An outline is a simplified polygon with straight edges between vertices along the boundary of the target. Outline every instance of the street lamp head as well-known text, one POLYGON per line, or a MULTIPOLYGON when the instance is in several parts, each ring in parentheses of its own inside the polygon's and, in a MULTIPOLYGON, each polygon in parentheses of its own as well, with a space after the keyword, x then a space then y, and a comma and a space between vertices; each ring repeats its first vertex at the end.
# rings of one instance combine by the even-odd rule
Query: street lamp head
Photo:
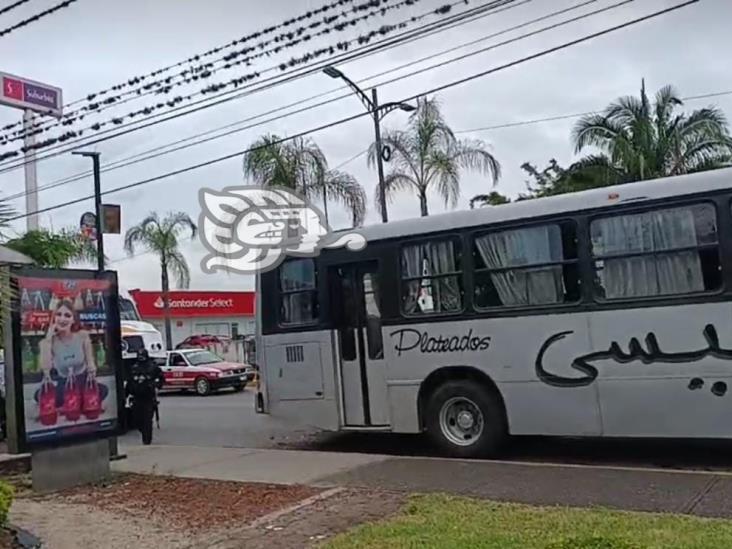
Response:
POLYGON ((328 76, 335 79, 338 79, 343 77, 343 73, 334 67, 332 66, 328 66, 324 68, 323 68, 322 72, 328 76))
POLYGON ((400 103, 399 106, 400 110, 404 111, 405 112, 412 112, 416 110, 416 107, 410 104, 404 103, 400 103))
POLYGON ((89 151, 72 151, 72 154, 87 157, 93 157, 98 156, 101 154, 99 152, 89 151))

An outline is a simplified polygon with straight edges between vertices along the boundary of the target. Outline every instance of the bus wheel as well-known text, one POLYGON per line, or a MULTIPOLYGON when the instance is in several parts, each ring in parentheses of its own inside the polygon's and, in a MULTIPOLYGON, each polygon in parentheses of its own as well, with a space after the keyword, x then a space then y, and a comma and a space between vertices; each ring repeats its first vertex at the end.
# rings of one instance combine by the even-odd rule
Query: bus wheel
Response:
POLYGON ((209 382, 205 377, 201 377, 195 380, 195 387, 196 393, 200 396, 207 396, 211 391, 211 387, 209 382))
POLYGON ((506 438, 507 433, 505 413, 501 402, 492 392, 481 385, 467 380, 448 381, 436 389, 429 399, 426 410, 426 429, 431 438, 443 451, 452 456, 466 458, 496 456, 506 438))

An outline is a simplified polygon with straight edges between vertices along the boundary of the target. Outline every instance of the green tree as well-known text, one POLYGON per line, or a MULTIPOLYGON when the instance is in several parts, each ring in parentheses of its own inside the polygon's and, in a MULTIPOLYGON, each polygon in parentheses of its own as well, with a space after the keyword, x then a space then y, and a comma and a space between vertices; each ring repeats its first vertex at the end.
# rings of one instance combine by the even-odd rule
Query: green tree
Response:
POLYGON ((342 204, 349 210, 354 227, 362 225, 366 211, 366 196, 364 190, 352 175, 336 170, 329 169, 326 157, 318 145, 311 139, 297 138, 283 143, 278 135, 265 135, 253 143, 250 151, 244 155, 243 164, 244 175, 263 187, 278 186, 292 189, 309 199, 321 198, 323 201, 327 218, 327 201, 332 200, 342 204))
POLYGON ((480 207, 506 204, 511 202, 510 198, 495 191, 493 191, 487 194, 479 194, 472 197, 469 202, 470 209, 475 209, 476 204, 480 207))
POLYGON ((528 162, 521 165, 521 169, 529 176, 525 182, 528 192, 520 194, 517 200, 522 200, 552 196, 565 193, 576 192, 604 185, 586 173, 576 173, 571 170, 561 167, 555 159, 551 159, 546 167, 540 170, 534 165, 528 162))
POLYGON ((572 140, 578 153, 592 146, 600 151, 583 158, 570 167, 572 173, 589 177, 596 186, 601 186, 671 176, 720 168, 732 164, 732 142, 724 114, 717 107, 707 107, 687 113, 678 113, 677 109, 684 105, 674 87, 665 86, 658 91, 652 104, 642 83, 640 97, 629 96, 620 98, 613 102, 600 114, 587 115, 578 121, 573 130, 572 140))
POLYGON ((94 241, 85 238, 77 231, 65 229, 57 233, 44 229, 29 231, 18 237, 11 239, 4 243, 6 247, 26 255, 38 266, 58 269, 67 267, 72 263, 79 261, 97 262, 97 250, 94 241))
MULTIPOLYGON (((491 178, 494 185, 500 177, 500 163, 488 152, 486 144, 478 140, 459 140, 443 118, 437 98, 420 98, 417 108, 410 116, 406 131, 386 131, 382 139, 383 144, 391 149, 392 155, 390 160, 391 170, 385 177, 385 193, 388 201, 396 192, 407 191, 415 193, 419 199, 421 216, 428 216, 427 196, 430 189, 434 189, 448 206, 456 207, 460 194, 460 169, 476 171, 491 178)), ((373 167, 376 162, 376 147, 374 143, 369 150, 368 162, 373 167)), ((376 195, 377 205, 381 208, 378 188, 376 195)))
POLYGON ((168 350, 172 350, 172 341, 169 300, 169 274, 174 275, 178 288, 187 288, 190 284, 190 272, 187 262, 180 249, 179 236, 185 232, 190 232, 192 238, 197 234, 197 227, 188 214, 181 212, 167 214, 165 218, 160 219, 157 213, 153 212, 135 226, 130 228, 125 235, 124 248, 131 257, 138 246, 158 256, 161 268, 161 283, 163 302, 166 344, 168 350))

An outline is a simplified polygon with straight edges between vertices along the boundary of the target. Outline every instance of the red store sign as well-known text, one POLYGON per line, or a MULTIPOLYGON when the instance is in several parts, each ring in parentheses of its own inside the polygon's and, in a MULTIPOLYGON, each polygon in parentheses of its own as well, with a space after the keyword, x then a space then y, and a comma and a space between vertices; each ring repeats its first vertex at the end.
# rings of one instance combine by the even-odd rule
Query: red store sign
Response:
MULTIPOLYGON (((169 298, 171 317, 249 316, 254 316, 254 308, 255 296, 254 292, 240 292, 170 291, 169 298)), ((158 291, 131 290, 130 292, 143 318, 164 318, 162 293, 158 291)))

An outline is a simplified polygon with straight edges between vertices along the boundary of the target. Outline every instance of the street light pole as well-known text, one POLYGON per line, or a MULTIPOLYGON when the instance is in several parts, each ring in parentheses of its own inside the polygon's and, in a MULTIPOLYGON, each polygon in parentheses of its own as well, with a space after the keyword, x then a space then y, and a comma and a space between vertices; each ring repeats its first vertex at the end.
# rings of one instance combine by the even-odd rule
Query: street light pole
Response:
POLYGON ((392 102, 380 105, 378 101, 377 88, 372 88, 371 98, 356 84, 339 70, 332 66, 328 66, 323 69, 324 73, 331 78, 343 80, 354 92, 359 98, 367 109, 372 117, 374 124, 377 168, 378 172, 379 186, 379 199, 381 203, 381 210, 382 222, 388 222, 385 182, 383 163, 383 150, 380 127, 380 122, 382 118, 392 111, 398 109, 406 112, 410 112, 416 110, 414 106, 407 103, 397 102, 392 102))
POLYGON ((100 152, 74 152, 73 154, 92 158, 93 166, 94 182, 95 222, 97 249, 97 268, 99 272, 103 272, 105 267, 104 262, 103 228, 102 225, 102 201, 100 175, 100 152))
POLYGON ((380 201, 382 222, 387 224, 388 220, 385 183, 383 163, 380 124, 380 118, 378 114, 379 109, 377 88, 372 88, 372 94, 373 116, 375 136, 377 166, 379 185, 379 197, 380 201))
MULTIPOLYGON (((100 170, 100 152, 76 151, 71 154, 92 158, 93 167, 94 189, 95 215, 95 225, 97 248, 97 269, 100 274, 105 271, 105 261, 103 239, 102 200, 100 170)), ((124 459, 127 455, 119 453, 118 444, 118 440, 116 436, 111 436, 108 440, 110 460, 113 461, 124 459)))

